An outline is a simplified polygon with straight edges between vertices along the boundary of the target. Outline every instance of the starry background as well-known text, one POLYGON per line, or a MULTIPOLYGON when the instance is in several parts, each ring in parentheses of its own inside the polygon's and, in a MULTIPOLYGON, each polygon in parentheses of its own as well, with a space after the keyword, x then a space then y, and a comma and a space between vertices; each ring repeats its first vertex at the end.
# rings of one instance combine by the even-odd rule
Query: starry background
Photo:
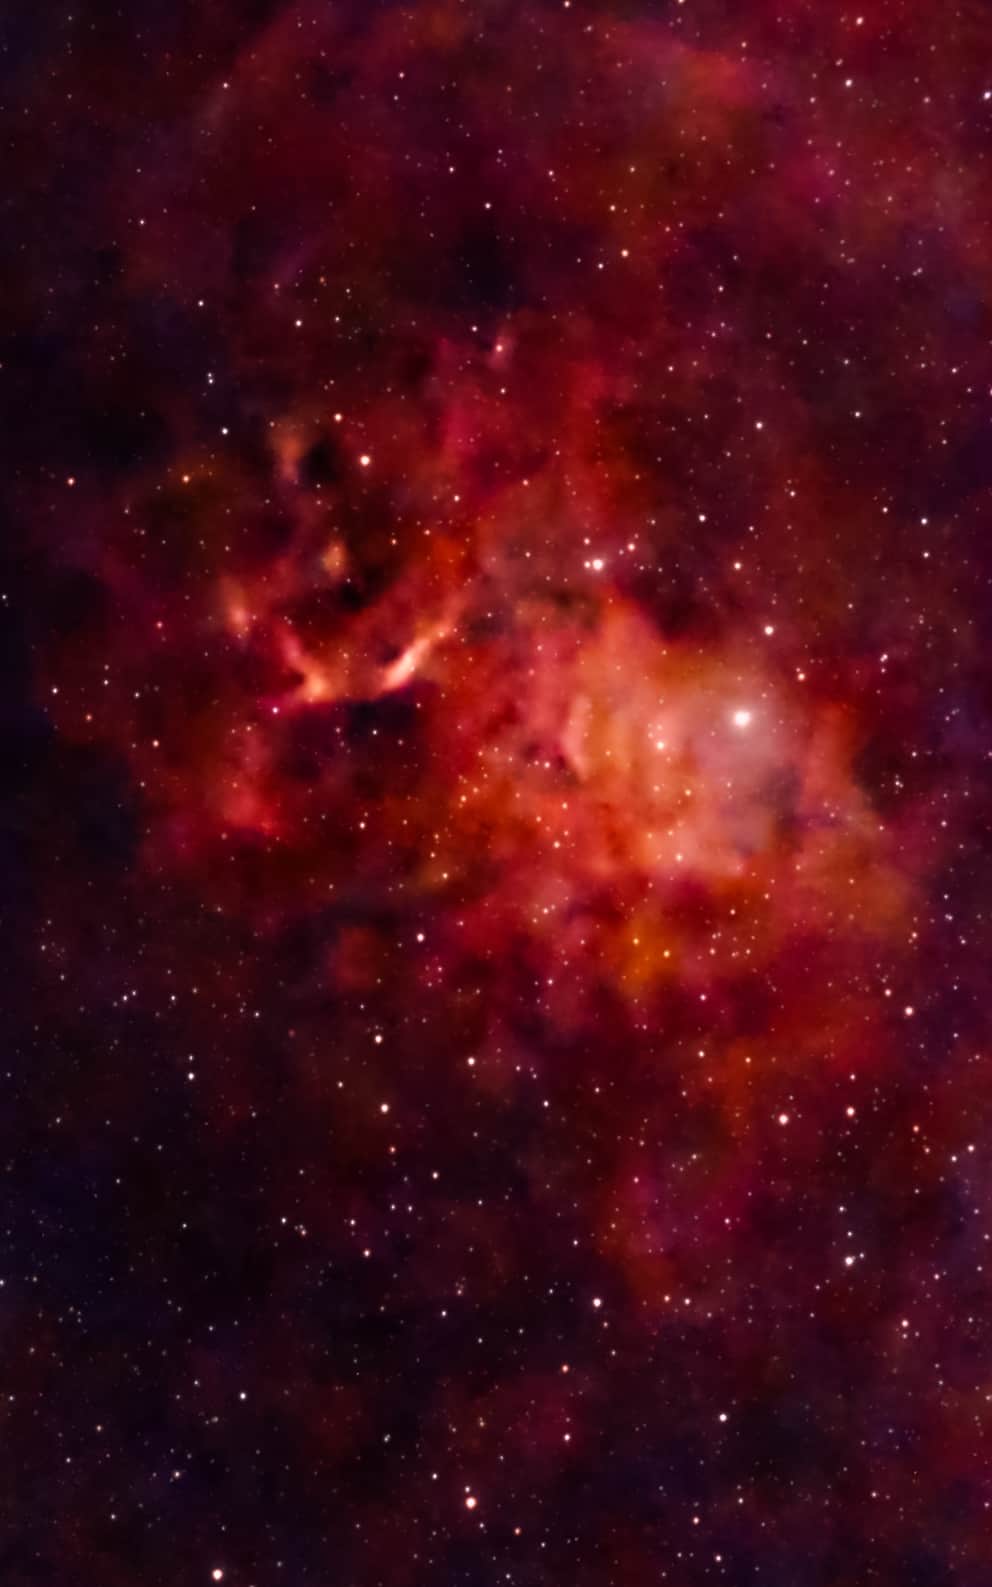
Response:
POLYGON ((877 0, 858 10, 803 0, 299 0, 11 4, 0 18, 2 535, 4 1028, 0 1141, 0 1576, 12 1586, 491 1587, 987 1587, 992 1580, 992 1174, 989 962, 992 16, 985 4, 877 0))

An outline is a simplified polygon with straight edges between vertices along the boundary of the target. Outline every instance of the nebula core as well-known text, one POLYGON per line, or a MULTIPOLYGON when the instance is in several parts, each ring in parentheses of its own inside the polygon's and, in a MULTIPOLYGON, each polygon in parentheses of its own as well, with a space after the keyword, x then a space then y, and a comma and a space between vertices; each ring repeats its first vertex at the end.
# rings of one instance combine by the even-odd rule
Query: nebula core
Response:
POLYGON ((115 6, 53 2, 0 17, 5 233, 0 340, 3 508, 5 1073, 0 1232, 0 1578, 14 1587, 981 1587, 992 1584, 992 843, 992 13, 985 4, 879 0, 864 12, 805 0, 120 0, 115 6))

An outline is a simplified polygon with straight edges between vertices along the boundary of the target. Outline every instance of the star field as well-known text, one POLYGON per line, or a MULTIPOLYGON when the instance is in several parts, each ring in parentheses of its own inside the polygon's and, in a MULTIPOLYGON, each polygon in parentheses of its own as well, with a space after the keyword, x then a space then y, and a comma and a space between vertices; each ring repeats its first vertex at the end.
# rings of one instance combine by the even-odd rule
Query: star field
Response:
POLYGON ((0 348, 4 958, 6 975, 0 1238, 0 1579, 22 1587, 987 1587, 992 1580, 992 1004, 989 987, 992 406, 992 14, 976 0, 935 8, 884 0, 862 12, 801 0, 210 0, 17 8, 0 22, 5 232, 0 348))

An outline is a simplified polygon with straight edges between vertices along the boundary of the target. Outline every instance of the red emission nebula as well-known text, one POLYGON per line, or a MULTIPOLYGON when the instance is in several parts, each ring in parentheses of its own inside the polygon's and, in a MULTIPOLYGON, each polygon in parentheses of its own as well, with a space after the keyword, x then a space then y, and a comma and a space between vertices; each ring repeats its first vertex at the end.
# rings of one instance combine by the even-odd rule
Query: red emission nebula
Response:
POLYGON ((805 0, 215 0, 53 4, 0 19, 6 248, 2 316, 5 961, 8 965, 0 1277, 0 1576, 23 1587, 988 1587, 992 1580, 992 1001, 989 981, 992 417, 992 15, 983 3, 831 5, 805 0))

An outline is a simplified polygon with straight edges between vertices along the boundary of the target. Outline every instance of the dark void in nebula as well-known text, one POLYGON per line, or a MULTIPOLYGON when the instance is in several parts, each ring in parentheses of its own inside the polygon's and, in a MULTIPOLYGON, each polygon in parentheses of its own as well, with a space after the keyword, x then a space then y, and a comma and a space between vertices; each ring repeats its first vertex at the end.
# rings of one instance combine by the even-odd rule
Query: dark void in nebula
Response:
POLYGON ((0 284, 4 1008, 0 1132, 0 1578, 7 1587, 985 1587, 992 1583, 992 766, 992 13, 984 3, 649 0, 52 0, 0 16, 3 244, 0 284))

